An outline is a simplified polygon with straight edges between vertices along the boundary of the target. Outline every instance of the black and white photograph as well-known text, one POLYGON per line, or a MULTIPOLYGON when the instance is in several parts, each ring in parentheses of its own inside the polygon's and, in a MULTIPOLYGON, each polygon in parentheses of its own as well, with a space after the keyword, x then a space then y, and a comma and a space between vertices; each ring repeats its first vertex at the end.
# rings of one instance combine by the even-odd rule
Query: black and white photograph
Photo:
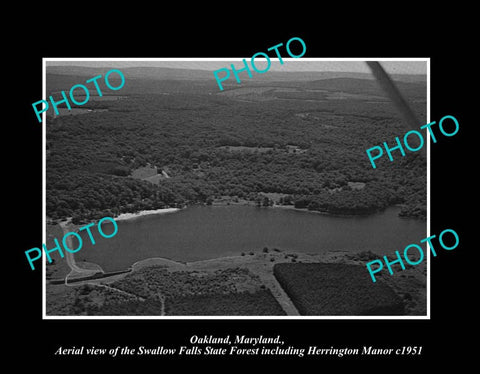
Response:
POLYGON ((102 18, 101 25, 85 19, 87 11, 57 16, 39 37, 28 33, 9 36, 5 69, 10 68, 4 96, 5 189, 4 268, 11 271, 5 278, 4 309, 12 314, 4 357, 21 370, 46 370, 53 373, 83 368, 89 371, 126 369, 163 371, 184 369, 223 371, 246 364, 249 371, 258 370, 264 361, 270 370, 291 368, 339 372, 402 368, 415 372, 431 365, 464 364, 473 345, 465 338, 474 327, 474 258, 475 249, 463 224, 475 214, 471 150, 465 140, 473 139, 475 71, 468 46, 474 33, 453 25, 454 10, 446 17, 427 18, 403 5, 395 8, 402 21, 393 22, 393 16, 350 12, 359 22, 340 21, 339 13, 323 13, 321 22, 300 27, 276 19, 274 28, 262 24, 259 17, 224 16, 212 24, 216 30, 208 32, 208 22, 198 12, 199 25, 152 11, 144 11, 139 24, 127 22, 135 13, 102 18), (336 26, 324 23, 330 17, 336 26))
POLYGON ((45 260, 45 318, 75 316, 79 318, 112 317, 166 318, 173 317, 319 318, 338 317, 426 317, 428 313, 428 262, 422 239, 427 238, 427 152, 412 152, 411 139, 399 147, 396 141, 415 126, 427 122, 428 59, 340 60, 297 58, 257 59, 66 60, 46 58, 45 150, 46 168, 45 195, 46 249, 53 250, 45 260), (421 245, 399 261, 396 252, 404 256, 404 248, 413 242, 421 245))

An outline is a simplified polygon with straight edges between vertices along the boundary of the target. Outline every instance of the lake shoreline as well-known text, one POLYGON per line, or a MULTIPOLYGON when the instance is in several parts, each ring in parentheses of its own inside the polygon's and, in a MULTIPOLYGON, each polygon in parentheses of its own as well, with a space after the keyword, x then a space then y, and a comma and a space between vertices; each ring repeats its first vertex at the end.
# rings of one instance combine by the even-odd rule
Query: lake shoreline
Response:
MULTIPOLYGON (((400 207, 399 203, 387 207, 383 209, 374 211, 367 213, 333 213, 325 211, 313 210, 306 208, 297 208, 293 205, 286 205, 276 204, 268 206, 259 206, 254 202, 243 200, 237 202, 224 200, 226 201, 216 201, 210 205, 206 205, 204 206, 221 207, 248 206, 250 206, 262 209, 269 209, 267 208, 290 210, 299 212, 319 214, 320 215, 334 217, 343 217, 347 218, 360 217, 365 217, 383 212, 385 210, 392 207, 400 207)), ((416 219, 413 217, 400 217, 402 218, 409 219, 409 218, 416 219)))
POLYGON ((114 271, 126 269, 136 262, 155 257, 161 257, 183 263, 251 252, 264 247, 292 250, 307 253, 321 253, 325 251, 346 250, 350 252, 370 250, 381 255, 390 255, 410 242, 412 237, 424 237, 425 229, 423 225, 413 222, 402 223, 397 216, 398 208, 392 208, 372 217, 337 217, 312 211, 296 209, 292 206, 273 206, 278 209, 267 209, 238 206, 210 206, 191 205, 187 208, 174 208, 146 211, 121 216, 118 222, 119 236, 110 240, 98 242, 94 247, 84 232, 82 237, 85 248, 74 256, 80 268, 82 261, 96 263, 106 271, 114 271), (166 213, 181 211, 179 214, 163 215, 166 213), (380 225, 384 226, 383 230, 377 232, 380 225), (297 213, 291 210, 304 212, 297 213))
POLYGON ((134 220, 134 219, 149 215, 158 215, 163 214, 174 213, 180 211, 180 208, 161 208, 163 209, 149 210, 143 210, 138 212, 132 213, 123 213, 116 217, 114 217, 115 221, 123 221, 134 220))

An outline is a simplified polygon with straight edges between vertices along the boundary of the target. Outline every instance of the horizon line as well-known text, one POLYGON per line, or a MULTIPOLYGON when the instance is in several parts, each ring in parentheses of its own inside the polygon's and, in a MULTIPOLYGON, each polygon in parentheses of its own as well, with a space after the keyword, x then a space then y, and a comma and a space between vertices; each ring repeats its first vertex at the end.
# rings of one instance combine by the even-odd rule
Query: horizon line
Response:
MULTIPOLYGON (((272 62, 268 72, 343 72, 372 74, 365 61, 379 61, 389 74, 412 75, 427 75, 427 66, 430 58, 327 58, 282 58, 282 64, 278 58, 269 58, 272 62)), ((145 58, 53 58, 43 57, 47 68, 58 66, 68 67, 101 68, 113 67, 124 68, 156 68, 211 71, 223 68, 230 68, 228 63, 241 62, 243 58, 145 58)), ((264 65, 267 59, 259 58, 255 60, 264 65)))

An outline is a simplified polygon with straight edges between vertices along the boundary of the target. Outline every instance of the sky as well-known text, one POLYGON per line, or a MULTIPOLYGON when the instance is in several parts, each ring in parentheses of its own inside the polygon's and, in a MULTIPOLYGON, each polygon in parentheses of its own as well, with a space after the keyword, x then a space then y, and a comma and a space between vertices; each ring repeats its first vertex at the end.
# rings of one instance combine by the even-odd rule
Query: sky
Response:
MULTIPOLYGON (((122 68, 143 66, 154 67, 161 67, 183 69, 196 69, 209 70, 213 71, 225 67, 229 67, 232 62, 239 70, 242 66, 241 58, 235 59, 163 59, 143 59, 131 59, 127 58, 121 59, 68 59, 55 58, 57 59, 46 58, 47 66, 64 66, 68 65, 75 66, 100 67, 122 68)), ((269 71, 282 71, 287 72, 300 71, 321 71, 362 72, 369 73, 370 71, 363 58, 356 61, 335 60, 331 59, 301 58, 296 59, 290 58, 284 58, 283 66, 276 58, 272 58, 269 71)), ((427 64, 426 59, 405 59, 396 59, 380 60, 382 65, 387 72, 393 74, 420 74, 425 75, 427 72, 427 64)), ((255 59, 256 65, 259 70, 266 68, 266 60, 259 59, 255 59)), ((246 58, 247 61, 250 65, 250 58, 246 58)))

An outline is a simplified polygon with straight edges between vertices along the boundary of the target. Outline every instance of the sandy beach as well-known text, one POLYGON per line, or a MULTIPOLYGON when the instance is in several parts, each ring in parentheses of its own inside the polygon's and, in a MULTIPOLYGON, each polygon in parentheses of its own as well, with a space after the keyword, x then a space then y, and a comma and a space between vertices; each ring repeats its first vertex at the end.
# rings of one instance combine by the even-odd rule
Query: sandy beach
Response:
POLYGON ((145 210, 134 213, 125 213, 121 214, 117 217, 114 217, 115 221, 129 220, 141 217, 142 216, 156 214, 163 214, 176 212, 180 210, 179 208, 165 208, 163 209, 149 210, 145 210))

